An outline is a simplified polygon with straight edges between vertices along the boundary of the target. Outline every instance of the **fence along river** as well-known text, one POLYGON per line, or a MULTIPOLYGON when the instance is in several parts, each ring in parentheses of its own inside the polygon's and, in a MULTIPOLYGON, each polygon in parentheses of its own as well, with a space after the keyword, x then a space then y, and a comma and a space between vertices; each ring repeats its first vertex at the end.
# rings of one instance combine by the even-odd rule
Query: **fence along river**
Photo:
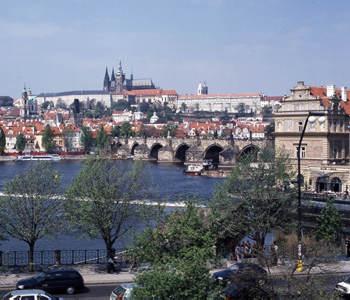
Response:
MULTIPOLYGON (((149 162, 145 162, 145 168, 148 175, 151 186, 150 201, 155 201, 159 200, 169 202, 179 201, 191 194, 207 201, 211 198, 215 185, 223 181, 219 179, 197 176, 198 177, 187 176, 183 174, 183 165, 169 164, 160 164, 149 162)), ((104 244, 101 239, 91 239, 83 236, 78 232, 66 232, 54 237, 50 237, 37 241, 36 251, 51 250, 89 250, 104 249, 104 244)), ((5 183, 23 172, 36 162, 0 162, 0 191, 2 191, 5 183)), ((83 163, 82 161, 62 161, 52 163, 54 167, 62 176, 62 192, 70 184, 73 179, 79 172, 83 163)), ((25 243, 14 239, 10 239, 6 241, 0 241, 0 250, 5 252, 8 251, 27 251, 27 246, 25 243)), ((129 235, 116 243, 115 247, 120 249, 132 242, 133 236, 129 235)), ((131 166, 132 161, 115 161, 116 164, 131 166)), ((136 230, 142 230, 142 225, 135 221, 136 230)))

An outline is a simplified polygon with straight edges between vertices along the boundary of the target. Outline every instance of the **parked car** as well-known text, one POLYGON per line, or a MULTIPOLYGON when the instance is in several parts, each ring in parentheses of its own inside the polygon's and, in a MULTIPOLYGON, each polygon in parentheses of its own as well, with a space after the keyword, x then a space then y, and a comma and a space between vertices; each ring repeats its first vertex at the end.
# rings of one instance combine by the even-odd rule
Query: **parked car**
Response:
POLYGON ((132 298, 132 291, 135 286, 135 283, 128 283, 126 284, 122 284, 117 286, 112 292, 110 296, 110 300, 131 300, 132 298))
POLYGON ((265 290, 261 287, 257 285, 252 282, 246 282, 242 283, 232 283, 230 284, 224 289, 223 296, 225 300, 234 300, 238 299, 242 300, 249 299, 277 299, 277 296, 272 292, 274 291, 265 290))
POLYGON ((345 280, 341 282, 337 283, 335 289, 339 292, 344 295, 350 295, 350 277, 345 280))
POLYGON ((250 281, 255 281, 260 283, 258 284, 262 284, 266 281, 267 274, 266 270, 256 264, 250 263, 235 263, 226 269, 213 273, 213 278, 220 281, 231 282, 236 279, 240 279, 244 281, 246 279, 250 281))
POLYGON ((43 290, 38 290, 35 289, 31 290, 15 290, 10 292, 6 294, 2 297, 2 300, 63 300, 63 298, 59 298, 51 295, 43 290))
POLYGON ((16 283, 16 288, 20 290, 27 289, 35 289, 37 288, 52 292, 59 291, 64 291, 69 294, 74 294, 75 292, 84 288, 84 282, 83 278, 79 272, 73 269, 57 269, 55 270, 51 270, 46 272, 42 272, 32 277, 20 280, 16 283))

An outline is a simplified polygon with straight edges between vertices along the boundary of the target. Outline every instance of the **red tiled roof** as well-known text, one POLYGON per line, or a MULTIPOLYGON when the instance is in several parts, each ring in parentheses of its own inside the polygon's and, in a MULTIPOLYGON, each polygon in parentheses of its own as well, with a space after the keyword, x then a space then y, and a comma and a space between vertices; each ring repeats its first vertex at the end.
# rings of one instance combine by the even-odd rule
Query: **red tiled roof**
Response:
POLYGON ((178 93, 174 90, 153 89, 144 89, 142 90, 132 90, 127 92, 128 95, 133 96, 157 96, 168 95, 172 95, 176 96, 177 94, 178 93))
MULTIPOLYGON (((311 86, 311 95, 318 97, 321 99, 322 104, 325 108, 329 108, 331 104, 331 102, 329 98, 327 96, 327 88, 325 87, 319 87, 311 86)), ((349 105, 350 97, 350 92, 348 89, 347 94, 347 101, 342 101, 340 105, 344 110, 346 114, 350 115, 350 103, 349 105)), ((335 89, 335 92, 338 97, 341 97, 341 90, 339 89, 335 89)))

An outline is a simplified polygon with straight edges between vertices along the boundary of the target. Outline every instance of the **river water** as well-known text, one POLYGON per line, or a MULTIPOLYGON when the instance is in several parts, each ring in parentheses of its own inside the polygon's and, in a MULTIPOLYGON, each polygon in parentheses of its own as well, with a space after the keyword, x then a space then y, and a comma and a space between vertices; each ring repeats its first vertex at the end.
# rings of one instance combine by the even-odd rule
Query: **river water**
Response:
MULTIPOLYGON (((145 162, 145 172, 148 176, 147 181, 150 186, 150 196, 153 200, 157 199, 169 201, 180 200, 192 195, 204 200, 209 201, 215 189, 215 186, 223 181, 223 179, 198 176, 187 176, 183 173, 184 165, 172 164, 159 164, 151 162, 145 162)), ((78 234, 68 233, 66 234, 41 240, 37 242, 36 250, 63 249, 95 249, 104 248, 104 244, 102 240, 98 239, 89 239, 78 234)), ((13 161, 9 162, 0 162, 0 190, 3 190, 4 184, 16 176, 24 172, 33 164, 38 162, 20 162, 13 161)), ((76 160, 60 160, 62 161, 52 163, 53 167, 62 175, 62 185, 63 189, 69 186, 72 180, 79 172, 84 162, 76 160)), ((0 250, 4 251, 17 250, 27 250, 26 244, 17 240, 12 239, 0 242, 0 250)), ((115 248, 122 248, 132 241, 132 236, 129 236, 115 244, 115 248)), ((133 161, 116 161, 115 164, 126 165, 132 165, 133 161)))

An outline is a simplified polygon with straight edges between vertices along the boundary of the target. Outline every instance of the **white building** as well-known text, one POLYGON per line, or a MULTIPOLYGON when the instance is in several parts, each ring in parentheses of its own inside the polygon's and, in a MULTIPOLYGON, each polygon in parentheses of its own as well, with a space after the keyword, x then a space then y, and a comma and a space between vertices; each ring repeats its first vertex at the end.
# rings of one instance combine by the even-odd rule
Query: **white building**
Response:
POLYGON ((77 99, 81 102, 92 101, 92 100, 103 103, 105 106, 110 107, 112 102, 116 102, 120 100, 127 100, 127 97, 123 95, 118 95, 114 94, 114 95, 106 91, 96 90, 88 90, 84 91, 74 91, 54 93, 43 93, 36 96, 36 100, 39 106, 45 102, 51 102, 55 105, 60 102, 65 104, 67 106, 73 104, 74 100, 77 99))
POLYGON ((145 89, 141 90, 136 90, 128 91, 127 94, 129 97, 129 101, 136 103, 136 104, 145 103, 164 105, 166 102, 169 107, 175 108, 177 99, 178 96, 176 91, 174 90, 152 89, 145 89))
POLYGON ((113 111, 112 116, 113 121, 117 123, 131 122, 129 121, 131 121, 133 117, 133 113, 131 111, 125 110, 123 111, 113 111))
POLYGON ((213 112, 215 111, 222 112, 226 111, 230 113, 245 112, 256 112, 260 110, 261 106, 261 102, 263 95, 259 93, 226 94, 207 94, 208 87, 202 83, 200 83, 198 89, 197 95, 180 95, 177 100, 176 108, 180 110, 185 107, 186 110, 193 111, 206 111, 213 112))

